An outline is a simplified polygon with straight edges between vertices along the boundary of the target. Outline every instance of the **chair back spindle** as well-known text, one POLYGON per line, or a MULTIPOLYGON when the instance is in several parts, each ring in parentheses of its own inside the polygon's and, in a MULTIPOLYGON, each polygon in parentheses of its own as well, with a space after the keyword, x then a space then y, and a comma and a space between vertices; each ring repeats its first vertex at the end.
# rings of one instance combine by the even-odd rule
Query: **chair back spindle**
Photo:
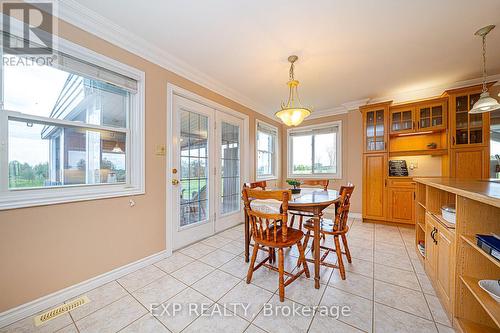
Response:
POLYGON ((340 203, 335 216, 334 230, 341 231, 345 229, 347 225, 348 217, 350 206, 350 201, 352 194, 354 190, 354 185, 349 184, 346 186, 341 186, 340 191, 340 203))
POLYGON ((265 191, 244 187, 242 193, 245 208, 251 227, 252 237, 257 240, 279 242, 286 242, 287 238, 288 220, 288 202, 291 197, 291 191, 265 191), (273 213, 263 212, 252 208, 251 202, 256 199, 264 200, 269 199, 273 199, 281 202, 281 206, 280 213, 273 213), (281 239, 277 239, 279 235, 281 235, 281 239))

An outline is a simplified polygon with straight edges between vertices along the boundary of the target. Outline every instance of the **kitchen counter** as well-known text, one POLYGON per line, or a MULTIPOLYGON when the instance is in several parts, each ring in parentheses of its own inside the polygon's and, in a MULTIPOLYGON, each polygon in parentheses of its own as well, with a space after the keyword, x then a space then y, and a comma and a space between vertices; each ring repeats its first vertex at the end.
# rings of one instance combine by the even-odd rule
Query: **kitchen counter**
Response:
POLYGON ((500 184, 498 181, 486 180, 472 180, 448 178, 414 178, 415 182, 430 186, 452 193, 500 208, 500 184))

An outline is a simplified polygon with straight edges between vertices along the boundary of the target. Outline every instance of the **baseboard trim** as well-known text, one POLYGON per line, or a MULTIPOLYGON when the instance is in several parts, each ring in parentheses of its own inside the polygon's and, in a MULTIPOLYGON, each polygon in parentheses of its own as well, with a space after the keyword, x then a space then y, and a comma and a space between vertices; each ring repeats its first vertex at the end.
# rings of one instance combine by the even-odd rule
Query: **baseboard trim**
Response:
POLYGON ((8 310, 0 313, 0 328, 2 328, 24 318, 34 315, 43 310, 59 304, 70 298, 72 298, 126 275, 132 272, 161 260, 171 255, 171 252, 165 250, 123 266, 63 289, 8 310))

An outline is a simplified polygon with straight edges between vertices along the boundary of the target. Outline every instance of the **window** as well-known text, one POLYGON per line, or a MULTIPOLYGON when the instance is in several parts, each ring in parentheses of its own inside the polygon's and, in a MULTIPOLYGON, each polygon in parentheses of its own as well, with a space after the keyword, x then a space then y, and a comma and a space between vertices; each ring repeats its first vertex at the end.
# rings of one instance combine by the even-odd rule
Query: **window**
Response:
POLYGON ((341 121, 316 126, 312 126, 290 129, 288 131, 289 158, 288 173, 288 177, 309 178, 322 178, 326 177, 337 178, 341 178, 341 121))
POLYGON ((277 128, 257 120, 256 131, 256 137, 257 147, 256 151, 257 155, 257 179, 261 180, 264 179, 273 179, 277 178, 277 132, 278 134, 277 128))
POLYGON ((65 41, 60 41, 61 51, 54 51, 55 57, 53 63, 26 65, 26 58, 20 55, 5 55, 1 70, 3 74, 0 78, 0 140, 5 143, 0 149, 0 209, 106 197, 144 193, 143 167, 144 161, 143 146, 142 83, 143 73, 65 41))

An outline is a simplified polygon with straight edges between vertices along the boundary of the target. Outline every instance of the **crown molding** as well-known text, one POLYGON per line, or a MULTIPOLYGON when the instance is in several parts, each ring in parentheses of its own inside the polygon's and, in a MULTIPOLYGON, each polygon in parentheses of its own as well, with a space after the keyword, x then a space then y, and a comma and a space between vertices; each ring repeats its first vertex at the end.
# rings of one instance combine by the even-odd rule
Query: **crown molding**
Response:
MULTIPOLYGON (((268 108, 255 102, 250 98, 193 67, 182 60, 172 55, 99 14, 73 0, 60 0, 56 15, 61 19, 71 24, 103 39, 127 51, 143 58, 199 85, 234 101, 263 115, 274 119, 273 114, 266 112, 268 108)), ((360 106, 388 100, 392 100, 396 103, 427 98, 441 95, 445 90, 469 86, 481 83, 481 78, 467 80, 416 90, 395 93, 391 95, 350 101, 330 108, 314 111, 308 119, 314 119, 333 115, 346 113, 352 110, 357 110, 360 106)), ((488 76, 487 81, 498 81, 495 85, 500 85, 500 74, 488 76)))
POLYGON ((335 107, 316 111, 313 111, 311 115, 306 119, 315 119, 335 115, 344 114, 350 111, 354 110, 358 110, 360 106, 366 105, 370 100, 369 98, 365 98, 344 103, 340 106, 335 107))
MULTIPOLYGON (((408 101, 423 99, 439 96, 447 90, 453 89, 462 88, 475 85, 482 83, 482 78, 475 78, 473 79, 458 81, 453 83, 447 84, 416 90, 401 92, 393 94, 389 96, 379 97, 368 100, 369 104, 371 104, 389 100, 391 100, 395 103, 407 102, 408 101)), ((496 81, 495 86, 500 84, 500 74, 495 74, 487 77, 486 80, 487 82, 496 81)))
POLYGON ((255 111, 263 114, 264 107, 256 104, 250 98, 214 79, 183 61, 113 22, 99 14, 73 0, 60 0, 56 16, 65 21, 77 27, 113 44, 127 51, 143 58, 199 85, 236 102, 255 111))

